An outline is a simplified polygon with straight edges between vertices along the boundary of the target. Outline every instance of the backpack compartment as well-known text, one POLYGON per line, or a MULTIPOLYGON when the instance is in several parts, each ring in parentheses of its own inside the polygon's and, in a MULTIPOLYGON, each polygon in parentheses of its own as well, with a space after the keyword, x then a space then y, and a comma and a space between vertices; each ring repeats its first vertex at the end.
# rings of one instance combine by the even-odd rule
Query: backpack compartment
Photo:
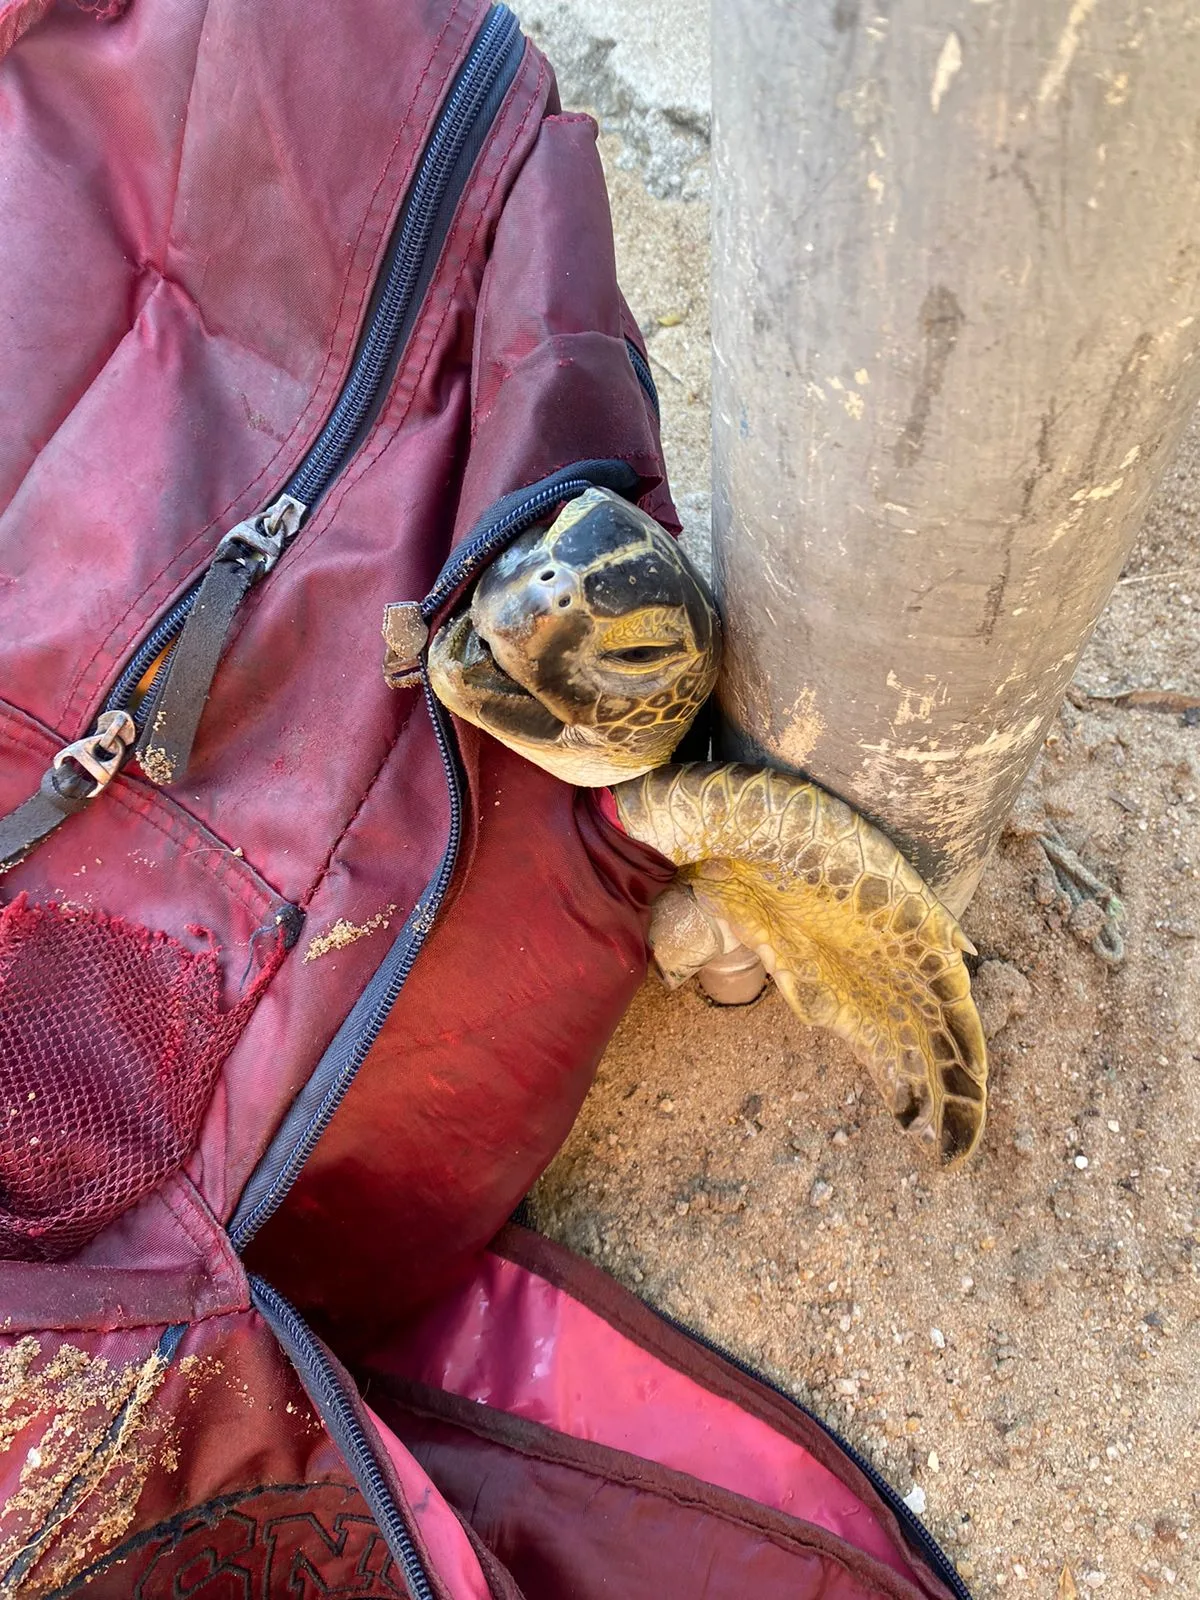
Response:
MULTIPOLYGON (((106 800, 110 813, 83 813, 1 880, 5 898, 0 911, 0 1259, 53 1260, 73 1253, 186 1163, 224 1063, 298 930, 300 917, 235 851, 146 784, 118 778, 106 800)), ((14 709, 0 706, 0 806, 19 804, 49 765, 57 742, 14 709)))
POLYGON ((819 1595, 826 1600, 961 1600, 966 1593, 951 1564, 892 1490, 796 1404, 660 1317, 597 1270, 549 1241, 510 1226, 470 1283, 375 1349, 357 1369, 375 1408, 511 1573, 528 1600, 553 1600, 564 1593, 590 1600, 618 1591, 633 1600, 678 1594, 692 1600, 739 1600, 742 1595, 819 1595))

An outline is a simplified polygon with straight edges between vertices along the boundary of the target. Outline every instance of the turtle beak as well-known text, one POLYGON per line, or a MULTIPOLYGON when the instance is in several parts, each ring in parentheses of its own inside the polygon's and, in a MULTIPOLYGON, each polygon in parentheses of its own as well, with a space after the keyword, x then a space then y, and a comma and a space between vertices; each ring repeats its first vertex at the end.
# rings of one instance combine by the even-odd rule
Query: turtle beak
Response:
POLYGON ((528 698, 530 693, 498 664, 486 636, 475 626, 472 614, 468 610, 453 619, 438 635, 438 653, 441 660, 451 664, 464 687, 475 692, 493 696, 528 698))

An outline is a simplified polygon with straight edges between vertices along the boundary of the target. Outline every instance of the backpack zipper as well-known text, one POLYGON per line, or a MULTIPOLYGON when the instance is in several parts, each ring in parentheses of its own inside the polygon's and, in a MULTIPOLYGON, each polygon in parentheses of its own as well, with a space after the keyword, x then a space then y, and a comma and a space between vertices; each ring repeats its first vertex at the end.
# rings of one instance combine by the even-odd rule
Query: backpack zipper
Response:
MULTIPOLYGON (((438 915, 455 871, 461 839, 464 783, 452 721, 425 681, 423 687, 446 778, 450 807, 448 835, 442 858, 384 960, 371 977, 303 1088, 297 1093, 272 1141, 245 1186, 228 1230, 234 1249, 241 1253, 283 1202, 308 1157, 329 1124, 387 1018, 438 915)), ((425 631, 450 600, 501 550, 560 503, 599 485, 629 495, 637 485, 637 474, 626 462, 612 460, 585 462, 562 470, 499 501, 451 556, 430 593, 417 608, 425 631)))
POLYGON ((299 1376, 305 1390, 352 1473, 371 1514, 384 1537, 412 1600, 434 1600, 433 1589, 403 1513, 392 1493, 374 1445, 332 1361, 292 1305, 261 1278, 249 1276, 252 1302, 266 1321, 299 1376))
POLYGON ((625 342, 630 361, 639 382, 651 406, 656 420, 661 420, 660 403, 656 385, 648 362, 632 339, 626 337, 625 342))
POLYGON ((223 535, 205 573, 171 606, 130 657, 109 694, 93 730, 60 750, 37 795, 0 823, 0 873, 14 865, 71 814, 94 801, 137 747, 147 777, 162 782, 181 776, 212 679, 239 605, 254 584, 267 574, 362 443, 381 410, 417 318, 472 169, 519 68, 526 44, 514 14, 500 3, 489 10, 433 128, 395 226, 352 366, 321 432, 285 485, 268 506, 223 535), (180 680, 171 667, 187 667, 180 680))
POLYGON ((643 1303, 665 1324, 707 1350, 743 1374, 781 1398, 815 1424, 859 1469, 896 1516, 907 1540, 928 1562, 936 1574, 958 1600, 973 1600, 971 1595, 953 1563, 921 1520, 877 1468, 834 1428, 778 1384, 724 1346, 643 1298, 643 1303))

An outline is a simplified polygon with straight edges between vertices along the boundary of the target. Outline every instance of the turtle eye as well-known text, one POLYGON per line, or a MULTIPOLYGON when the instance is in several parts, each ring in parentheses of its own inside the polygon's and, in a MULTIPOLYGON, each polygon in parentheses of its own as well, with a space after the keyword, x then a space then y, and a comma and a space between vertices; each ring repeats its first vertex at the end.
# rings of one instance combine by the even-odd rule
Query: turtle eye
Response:
POLYGON ((618 662, 622 664, 639 665, 654 663, 666 659, 676 653, 676 645, 646 645, 605 652, 603 657, 607 661, 618 662))

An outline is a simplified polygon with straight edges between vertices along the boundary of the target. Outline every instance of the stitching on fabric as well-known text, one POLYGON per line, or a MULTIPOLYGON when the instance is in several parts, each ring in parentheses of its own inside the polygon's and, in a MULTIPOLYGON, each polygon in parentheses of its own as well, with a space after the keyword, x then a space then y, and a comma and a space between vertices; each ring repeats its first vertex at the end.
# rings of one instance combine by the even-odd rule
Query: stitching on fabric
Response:
POLYGON ((182 174, 185 146, 190 126, 193 100, 196 91, 202 46, 211 0, 206 0, 196 35, 196 52, 181 124, 165 230, 159 249, 160 263, 151 262, 159 272, 160 277, 165 277, 168 248, 178 205, 180 180, 182 174))
MULTIPOLYGON (((538 58, 539 64, 538 73, 533 92, 533 101, 518 132, 523 132, 534 109, 540 102, 542 89, 549 77, 549 69, 547 60, 539 54, 538 58)), ((472 387, 469 441, 473 446, 477 436, 479 422, 478 396, 473 383, 472 387)), ((479 305, 483 304, 486 286, 486 271, 480 286, 479 305)), ((516 143, 515 137, 506 153, 510 155, 516 143)), ((514 177, 514 187, 520 176, 519 172, 514 177)), ((543 115, 541 121, 550 120, 543 115)))
MULTIPOLYGON (((694 1493, 662 1479, 679 1471, 630 1452, 585 1440, 476 1401, 469 1412, 452 1404, 440 1409, 436 1402, 439 1393, 457 1399, 450 1391, 437 1391, 424 1384, 399 1382, 396 1387, 407 1394, 388 1394, 402 1408, 442 1426, 468 1433, 501 1450, 510 1451, 524 1459, 576 1473, 589 1480, 616 1484, 707 1516, 771 1541, 784 1551, 829 1561, 861 1581, 863 1574, 827 1543, 829 1532, 799 1516, 762 1505, 763 1519, 712 1502, 716 1496, 735 1496, 737 1492, 696 1479, 702 1490, 694 1493), (764 1525, 766 1518, 787 1518, 799 1524, 801 1530, 816 1530, 817 1538, 764 1525), (603 1455, 594 1465, 577 1458, 577 1452, 603 1455), (543 1442, 536 1441, 538 1433, 551 1436, 543 1442), (505 1428, 508 1421, 517 1422, 518 1428, 505 1428)), ((893 1596, 909 1600, 914 1586, 874 1557, 859 1550, 858 1557, 872 1566, 871 1581, 877 1586, 881 1575, 904 1583, 904 1588, 893 1587, 893 1596)))
MULTIPOLYGON (((383 451, 377 447, 377 454, 370 454, 371 447, 370 440, 376 438, 385 423, 389 408, 386 404, 368 438, 358 452, 353 465, 342 476, 339 482, 330 490, 318 516, 314 520, 315 526, 305 528, 293 547, 292 554, 303 557, 330 528, 346 495, 383 451)), ((243 632, 250 624, 258 608, 252 599, 244 609, 226 643, 226 653, 235 647, 243 632)), ((355 320, 355 326, 376 279, 376 274, 370 273, 366 276, 355 320)), ((394 425, 394 431, 398 432, 405 422, 414 399, 418 381, 400 418, 394 425)), ((455 66, 453 60, 436 89, 435 100, 439 100, 455 66)), ((399 135, 392 151, 393 156, 401 140, 399 135)), ((457 0, 454 11, 459 10, 464 0, 457 0)), ((406 117, 412 113, 411 102, 406 117)), ((420 377, 425 372, 422 366, 420 377)))
MULTIPOLYGON (((63 702, 64 718, 89 672, 117 634, 126 629, 131 618, 137 625, 147 623, 160 606, 144 607, 146 598, 172 568, 192 552, 207 533, 228 515, 232 509, 264 481, 296 437, 309 423, 309 418, 323 392, 339 335, 346 334, 346 308, 355 274, 358 253, 378 196, 394 166, 396 153, 402 141, 419 94, 433 68, 433 63, 453 22, 466 0, 456 0, 431 50, 430 56, 399 126, 399 131, 366 208, 348 260, 342 291, 321 370, 293 427, 254 479, 235 494, 147 583, 141 593, 132 599, 127 610, 113 626, 72 680, 63 702)), ((357 326, 374 277, 373 261, 358 268, 362 281, 352 325, 357 326)), ((181 136, 179 163, 168 233, 173 225, 183 158, 183 142, 187 123, 186 114, 184 132, 181 136)), ((438 98, 456 65, 456 59, 451 59, 438 85, 438 98)), ((193 566, 180 580, 180 586, 196 572, 193 566)), ((386 228, 386 217, 379 231, 381 244, 386 228)), ((167 274, 158 268, 164 282, 167 274)), ((193 91, 199 55, 193 77, 193 91)), ((205 16, 211 0, 206 0, 205 16)))
MULTIPOLYGON (((132 796, 115 787, 109 792, 136 817, 144 821, 185 850, 191 859, 212 849, 198 830, 194 819, 186 829, 169 816, 155 815, 151 807, 163 804, 158 796, 144 795, 142 807, 135 803, 136 790, 132 796)), ((216 863, 202 863, 205 873, 234 896, 253 917, 260 918, 271 907, 272 899, 283 900, 273 889, 265 893, 233 870, 223 857, 216 863)), ((230 853, 227 844, 224 852, 230 853)))
POLYGON ((873 1509, 873 1513, 889 1529, 900 1549, 908 1547, 895 1513, 864 1474, 815 1420, 806 1416, 789 1401, 757 1383, 748 1396, 745 1385, 752 1383, 715 1353, 695 1343, 690 1346, 694 1362, 682 1362, 669 1346, 671 1333, 651 1307, 634 1297, 632 1306, 625 1303, 626 1292, 603 1278, 589 1262, 561 1257, 552 1242, 540 1236, 527 1237, 509 1227, 491 1247, 497 1255, 566 1293, 609 1324, 616 1332, 682 1376, 743 1409, 799 1444, 822 1466, 844 1482, 849 1472, 853 1491, 873 1509), (582 1264, 582 1287, 570 1275, 582 1264))
POLYGON ((358 804, 333 843, 322 864, 299 902, 302 909, 307 910, 322 881, 330 869, 334 856, 366 805, 387 764, 398 747, 398 738, 389 743, 386 752, 368 783, 358 804))
MULTIPOLYGON (((366 444, 353 473, 341 486, 336 500, 331 500, 328 509, 307 548, 327 533, 345 497, 367 471, 384 458, 399 437, 407 421, 448 319, 454 308, 454 289, 460 281, 481 233, 488 222, 491 205, 513 151, 519 143, 539 105, 541 87, 548 75, 544 63, 530 92, 530 103, 502 153, 496 157, 497 166, 487 191, 479 200, 479 212, 467 231, 462 216, 458 218, 447 240, 435 282, 445 301, 435 327, 428 331, 428 317, 423 317, 420 327, 414 331, 414 344, 425 334, 426 350, 412 382, 409 395, 399 416, 392 416, 388 407, 373 431, 374 445, 366 444)), ((516 84, 510 94, 515 98, 516 84)))
POLYGON ((15 714, 4 704, 0 702, 0 722, 4 722, 12 743, 37 755, 40 759, 42 755, 52 755, 56 748, 56 736, 52 733, 42 731, 40 727, 29 727, 19 715, 15 714))
POLYGON ((227 1237, 196 1188, 181 1169, 164 1180, 154 1194, 161 1199, 173 1221, 199 1255, 199 1264, 205 1282, 212 1283, 220 1294, 237 1294, 245 1305, 249 1304, 248 1282, 237 1258, 229 1251, 227 1237), (203 1219, 196 1214, 200 1207, 212 1220, 212 1231, 204 1232, 203 1219))
MULTIPOLYGON (((275 904, 286 898, 247 862, 235 869, 225 857, 232 853, 229 845, 183 808, 156 792, 132 787, 129 780, 122 776, 109 790, 112 799, 136 818, 144 821, 180 847, 193 859, 202 852, 215 853, 205 837, 206 833, 225 850, 217 862, 203 864, 203 870, 212 880, 233 892, 252 917, 258 920, 275 904), (180 814, 177 819, 171 807, 177 808, 180 814)), ((54 736, 39 737, 37 731, 25 725, 0 701, 0 719, 12 744, 41 758, 55 750, 54 736)))

